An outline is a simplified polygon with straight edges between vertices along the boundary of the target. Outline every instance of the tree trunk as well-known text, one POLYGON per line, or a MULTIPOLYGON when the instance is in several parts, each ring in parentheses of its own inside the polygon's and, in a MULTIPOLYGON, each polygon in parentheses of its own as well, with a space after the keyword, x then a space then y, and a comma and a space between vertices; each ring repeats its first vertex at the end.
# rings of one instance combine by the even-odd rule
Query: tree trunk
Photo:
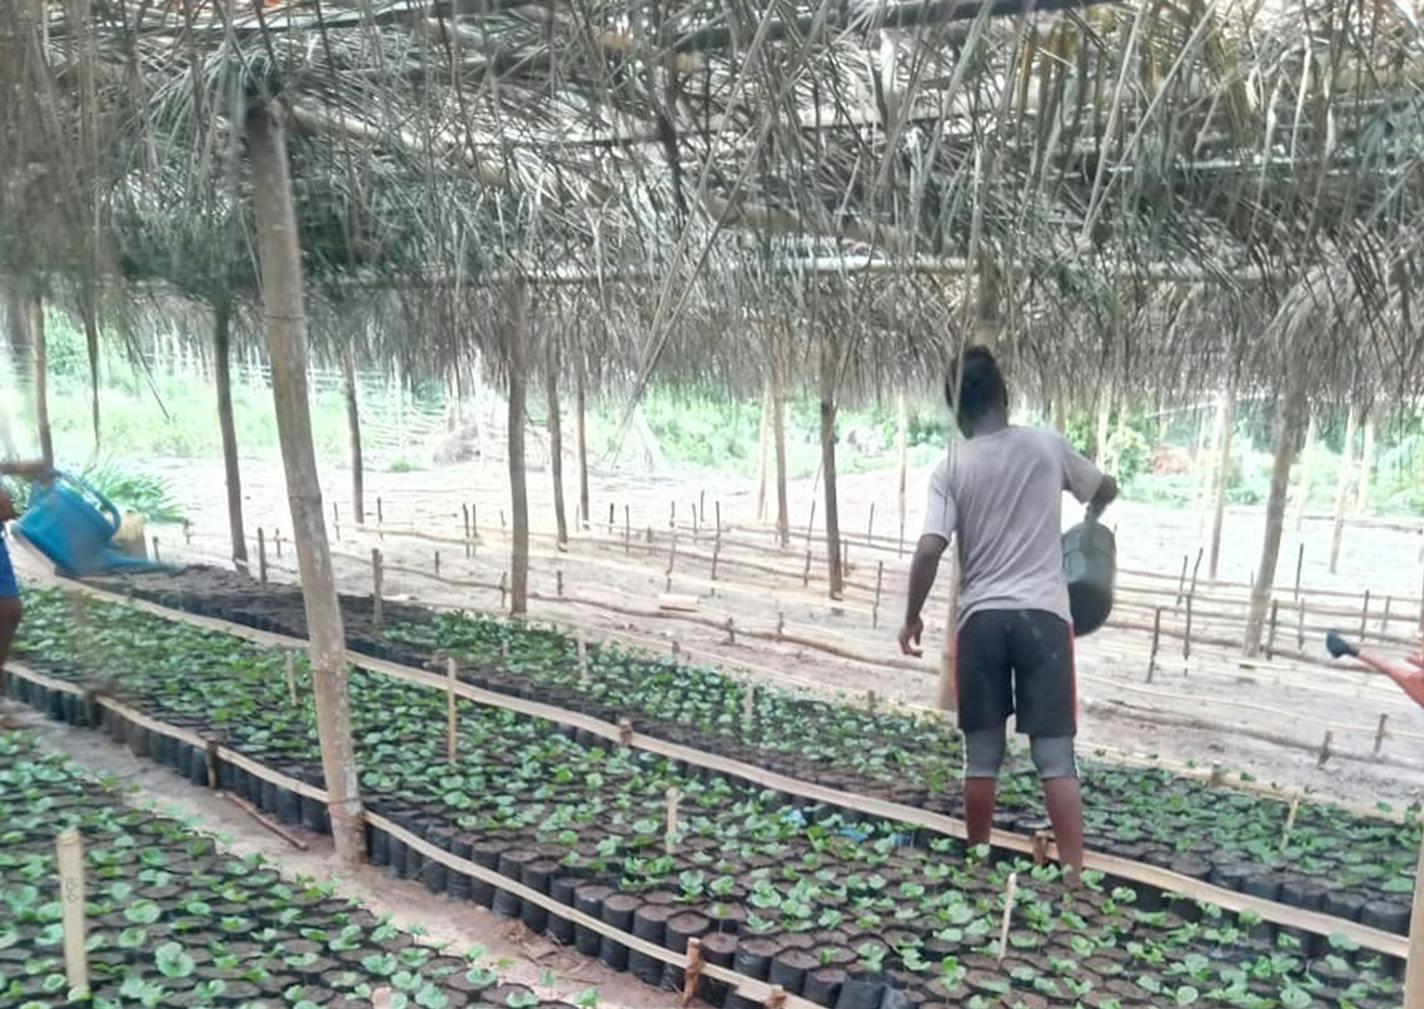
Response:
POLYGON ((1297 532, 1301 530, 1308 503, 1313 475, 1312 472, 1316 448, 1317 430, 1316 418, 1312 415, 1308 423, 1307 432, 1301 458, 1299 482, 1295 507, 1294 525, 1297 532))
POLYGON ((825 526, 830 594, 834 600, 843 596, 843 576, 838 514, 835 443, 835 424, 836 410, 835 399, 838 357, 834 339, 828 333, 823 339, 820 362, 819 391, 820 434, 825 501, 825 526))
POLYGON ((99 337, 97 323, 97 310, 93 293, 91 289, 83 295, 83 324, 85 332, 86 349, 90 373, 92 429, 96 457, 101 445, 99 349, 99 337))
POLYGON ((1337 480, 1337 487, 1332 532, 1329 566, 1329 571, 1333 574, 1337 572, 1339 555, 1342 544, 1344 519, 1352 479, 1354 444, 1358 421, 1358 410, 1352 405, 1349 411, 1337 480))
POLYGON ((771 392, 771 380, 769 374, 764 387, 759 434, 758 470, 756 500, 756 518, 758 522, 764 521, 766 512, 766 497, 768 474, 769 436, 771 392))
POLYGON ((1215 500, 1216 466, 1223 440, 1224 404, 1219 403, 1213 419, 1208 442, 1204 433, 1198 454, 1199 461, 1210 451, 1206 464, 1201 467, 1202 477, 1199 489, 1200 497, 1196 511, 1199 517, 1199 535, 1205 536, 1207 532, 1207 517, 1215 500))
POLYGON ((586 422, 585 417, 586 403, 584 364, 581 355, 576 374, 577 443, 579 476, 579 496, 582 521, 586 529, 591 522, 586 440, 586 422))
POLYGON ((1286 387, 1281 394, 1272 477, 1266 511, 1266 527, 1261 556, 1252 587, 1250 608, 1243 644, 1244 655, 1251 657, 1258 653, 1269 606, 1279 554, 1291 466, 1300 444, 1301 429, 1304 425, 1307 402, 1305 378, 1307 370, 1302 363, 1292 361, 1288 366, 1286 387))
POLYGON ((354 521, 359 525, 365 523, 364 502, 364 468, 357 387, 353 349, 348 346, 342 353, 342 364, 350 446, 350 464, 352 484, 352 508, 354 521))
POLYGON ((899 527, 899 541, 903 544, 907 518, 908 443, 908 411, 907 394, 903 386, 898 393, 897 449, 898 461, 897 501, 899 527))
POLYGON ((505 331, 506 361, 509 385, 508 408, 508 463, 512 502, 513 532, 511 566, 511 615, 523 615, 527 610, 527 596, 529 553, 528 509, 525 464, 524 419, 526 410, 526 364, 525 360, 526 292, 523 282, 517 282, 511 291, 503 322, 505 331))
POLYGON ((1209 555, 1209 579, 1217 579, 1226 500, 1229 481, 1235 410, 1234 393, 1229 389, 1223 393, 1220 409, 1220 422, 1221 431, 1216 470, 1215 496, 1209 555))
POLYGON ((787 462, 785 428, 785 402, 784 387, 786 360, 786 347, 773 333, 773 351, 771 364, 772 398, 771 408, 772 418, 772 440, 774 444, 775 474, 777 497, 777 528, 780 545, 783 549, 789 546, 790 533, 787 482, 787 462))
POLYGON ((1095 449, 1094 460, 1101 469, 1105 466, 1108 440, 1110 429, 1112 398, 1109 390, 1102 390, 1099 394, 1099 406, 1095 436, 1095 449))
POLYGON ((246 128, 273 393, 310 643, 310 659, 318 734, 336 856, 341 865, 352 868, 364 862, 365 848, 363 817, 347 687, 344 630, 324 520, 308 398, 306 330, 301 256, 288 167, 284 128, 271 107, 261 103, 248 111, 246 128))
POLYGON ((34 387, 36 420, 41 456, 47 467, 54 467, 54 453, 48 403, 47 350, 46 326, 42 299, 35 297, 28 299, 29 336, 35 353, 35 372, 34 387))
MULTIPOLYGON (((1424 1009, 1424 887, 1416 882, 1412 902, 1412 912, 1410 921, 1409 946, 1404 987, 1403 1009, 1424 1009)), ((1424 841, 1421 845, 1415 880, 1424 879, 1424 841)))
POLYGON ((1364 428, 1364 438, 1359 470, 1357 495, 1355 504, 1357 513, 1367 513, 1368 509, 1370 485, 1375 458, 1376 425, 1373 413, 1366 416, 1364 428))
POLYGON ((226 484, 228 513, 232 558, 244 566, 248 559, 245 543, 241 482, 231 388, 230 365, 230 339, 231 303, 223 298, 214 307, 214 375, 226 484))
POLYGON ((557 544, 562 547, 568 543, 568 533, 565 510, 562 465, 562 445, 560 407, 558 392, 558 375, 559 359, 556 337, 551 333, 548 339, 545 368, 548 418, 548 431, 550 442, 550 463, 553 486, 554 504, 557 529, 557 544))

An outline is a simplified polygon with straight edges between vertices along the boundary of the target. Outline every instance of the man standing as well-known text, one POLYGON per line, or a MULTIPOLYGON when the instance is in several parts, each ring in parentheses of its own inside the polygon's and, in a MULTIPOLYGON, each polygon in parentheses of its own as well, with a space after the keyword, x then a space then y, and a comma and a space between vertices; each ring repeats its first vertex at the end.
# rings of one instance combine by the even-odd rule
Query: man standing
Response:
MULTIPOLYGON (((911 567, 907 613, 899 638, 904 654, 920 655, 921 611, 935 579, 941 555, 956 533, 960 563, 955 690, 959 726, 965 737, 965 812, 971 846, 990 842, 998 773, 1007 747, 1006 719, 1015 713, 1017 732, 1029 735, 1032 756, 1044 785, 1046 803, 1061 861, 1078 872, 1083 862, 1082 801, 1075 760, 1076 692, 1069 596, 1062 571, 1061 534, 1062 493, 1069 490, 1096 517, 1117 497, 1117 483, 1082 456, 1057 432, 1009 425, 1007 386, 990 350, 974 346, 963 354, 955 420, 965 438, 933 472, 926 521, 911 567)), ((952 370, 944 389, 951 409, 956 409, 952 370)))

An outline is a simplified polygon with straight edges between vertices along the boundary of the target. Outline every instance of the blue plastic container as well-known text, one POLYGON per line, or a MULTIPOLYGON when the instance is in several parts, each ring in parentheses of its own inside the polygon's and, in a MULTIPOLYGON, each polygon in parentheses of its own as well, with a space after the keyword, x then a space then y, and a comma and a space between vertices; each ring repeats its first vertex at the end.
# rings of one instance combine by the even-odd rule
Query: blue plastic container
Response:
POLYGON ((124 557, 110 546, 110 541, 120 527, 121 517, 117 507, 103 494, 83 479, 66 473, 56 473, 49 483, 35 486, 25 513, 16 524, 16 531, 53 563, 61 574, 79 576, 119 568, 155 569, 159 566, 137 558, 124 557))

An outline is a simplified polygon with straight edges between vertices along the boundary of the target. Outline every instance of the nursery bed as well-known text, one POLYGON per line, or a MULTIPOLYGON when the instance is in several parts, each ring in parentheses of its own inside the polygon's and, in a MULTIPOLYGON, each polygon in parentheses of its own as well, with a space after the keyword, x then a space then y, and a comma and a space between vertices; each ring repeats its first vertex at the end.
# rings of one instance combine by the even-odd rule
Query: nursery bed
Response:
MULTIPOLYGON (((369 598, 343 596, 350 647, 360 653, 419 667, 447 654, 459 659, 465 682, 615 722, 627 717, 638 731, 815 783, 961 817, 959 735, 948 722, 844 705, 759 685, 748 707, 747 685, 712 669, 650 658, 611 646, 588 646, 586 669, 581 672, 574 641, 562 634, 518 624, 386 602, 384 626, 373 628, 369 598)), ((1352 813, 1326 803, 1301 802, 1285 845, 1289 803, 1148 768, 1132 768, 1085 759, 1087 839, 1091 849, 1172 871, 1241 892, 1401 933, 1407 930, 1420 832, 1416 807, 1407 826, 1352 813)), ((246 576, 213 568, 193 568, 176 577, 140 575, 96 583, 161 605, 301 638, 306 628, 300 594, 293 586, 260 586, 246 576)), ((1020 752, 1012 757, 1001 784, 996 827, 1030 835, 1046 826, 1036 777, 1020 752)))
MULTIPOLYGON (((981 1006, 1204 1004, 1397 1006, 1397 962, 1354 949, 1350 941, 1280 929, 1209 906, 1096 881, 1076 894, 1062 891, 1051 869, 1026 866, 1005 961, 987 955, 1001 915, 1004 867, 966 867, 962 845, 891 823, 855 819, 828 807, 794 802, 646 753, 611 748, 538 720, 461 701, 458 761, 444 760, 443 698, 431 691, 358 670, 350 683, 365 794, 373 812, 409 834, 376 828, 369 835, 371 859, 438 892, 479 901, 655 983, 676 983, 678 967, 645 956, 493 884, 501 875, 676 953, 689 937, 702 937, 708 959, 837 1009, 953 1004, 981 1006), (672 852, 664 851, 663 815, 670 787, 683 796, 672 852), (443 862, 408 841, 412 836, 451 856, 443 862), (479 875, 459 871, 469 861, 487 870, 479 875)), ((92 684, 102 669, 104 690, 154 718, 229 747, 253 762, 218 761, 220 783, 284 819, 321 827, 320 777, 310 708, 288 703, 282 652, 118 607, 46 597, 24 646, 30 661, 59 679, 92 684), (45 605, 82 608, 82 649, 45 619, 45 605)), ((95 724, 191 778, 207 778, 207 753, 90 698, 17 677, 15 690, 23 699, 72 722, 95 724)), ((707 980, 704 996, 741 1008, 747 1001, 707 980)))
POLYGON ((0 732, 0 898, 7 912, 0 924, 0 1005, 28 1009, 85 1005, 100 1009, 134 1006, 335 1009, 367 1007, 372 989, 391 987, 394 1006, 573 1009, 562 1002, 541 1002, 527 986, 501 984, 491 967, 432 947, 310 881, 285 879, 259 859, 228 856, 212 839, 171 819, 126 806, 119 794, 56 756, 45 754, 24 733, 0 732), (55 835, 69 827, 78 830, 85 844, 90 1000, 71 999, 64 968, 59 886, 55 865, 55 835))

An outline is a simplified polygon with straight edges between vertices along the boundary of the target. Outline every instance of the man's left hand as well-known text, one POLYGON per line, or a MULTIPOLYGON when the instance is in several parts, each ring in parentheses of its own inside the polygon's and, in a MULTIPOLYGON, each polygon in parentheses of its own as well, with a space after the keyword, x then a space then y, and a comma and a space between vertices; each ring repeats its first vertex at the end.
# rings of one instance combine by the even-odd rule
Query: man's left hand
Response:
POLYGON ((0 522, 6 522, 18 517, 14 502, 9 493, 0 487, 0 522))
POLYGON ((923 651, 919 644, 923 630, 923 621, 919 618, 914 618, 906 621, 899 633, 899 644, 904 655, 918 657, 922 655, 923 651))

